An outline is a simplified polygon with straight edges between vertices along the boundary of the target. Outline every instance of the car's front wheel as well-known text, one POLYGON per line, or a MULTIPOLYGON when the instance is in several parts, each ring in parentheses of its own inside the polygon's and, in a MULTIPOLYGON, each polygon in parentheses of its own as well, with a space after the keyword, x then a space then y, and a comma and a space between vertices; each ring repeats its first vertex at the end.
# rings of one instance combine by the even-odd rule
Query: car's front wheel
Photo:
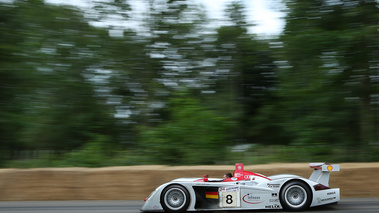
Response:
POLYGON ((312 194, 311 190, 308 185, 303 182, 299 181, 292 181, 283 186, 280 193, 280 201, 282 206, 285 210, 292 211, 302 211, 309 207, 311 203, 312 198, 312 194))
POLYGON ((183 186, 179 185, 170 185, 163 190, 160 198, 161 204, 163 208, 166 212, 176 213, 181 212, 185 212, 187 209, 190 203, 190 197, 188 191, 183 186))

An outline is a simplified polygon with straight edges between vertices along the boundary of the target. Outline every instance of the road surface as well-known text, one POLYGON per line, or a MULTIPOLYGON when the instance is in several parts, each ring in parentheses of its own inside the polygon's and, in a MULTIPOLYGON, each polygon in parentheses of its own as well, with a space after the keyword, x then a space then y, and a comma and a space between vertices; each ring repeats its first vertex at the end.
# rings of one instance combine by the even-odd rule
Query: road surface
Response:
MULTIPOLYGON (((140 208, 144 201, 26 201, 16 202, 0 202, 0 213, 140 213, 140 208)), ((379 198, 356 198, 352 199, 343 199, 336 205, 311 208, 304 212, 317 213, 357 213, 355 212, 364 213, 377 213, 379 210, 379 198)), ((238 213, 247 213, 274 212, 283 213, 286 211, 280 210, 255 210, 251 211, 235 211, 238 213)), ((221 213, 225 213, 225 211, 220 211, 221 213)), ((227 213, 234 213, 231 211, 227 213)))

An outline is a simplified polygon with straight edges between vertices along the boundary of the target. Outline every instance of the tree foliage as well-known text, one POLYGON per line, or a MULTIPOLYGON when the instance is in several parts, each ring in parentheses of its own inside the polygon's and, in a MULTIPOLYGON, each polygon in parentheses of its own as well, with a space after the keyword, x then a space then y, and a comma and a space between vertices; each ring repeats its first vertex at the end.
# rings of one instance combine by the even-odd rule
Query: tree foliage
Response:
POLYGON ((355 147, 355 152, 359 152, 359 156, 364 153, 366 148, 372 146, 377 140, 377 104, 374 99, 378 91, 376 76, 377 70, 376 65, 378 55, 376 51, 377 41, 377 33, 374 20, 378 17, 377 1, 296 1, 288 1, 290 11, 287 18, 287 25, 281 40, 284 46, 283 59, 287 65, 281 74, 281 88, 280 92, 287 110, 289 111, 286 124, 290 131, 294 133, 294 140, 302 144, 316 143, 339 144, 355 147))
POLYGON ((346 161, 378 161, 379 93, 378 81, 379 71, 378 2, 374 0, 308 0, 286 0, 286 25, 282 34, 276 38, 264 39, 248 32, 255 23, 248 22, 244 1, 231 1, 226 8, 222 26, 213 27, 214 22, 207 18, 205 10, 190 0, 145 0, 143 18, 137 17, 131 1, 96 1, 85 10, 69 6, 49 4, 41 0, 16 0, 0 2, 0 166, 15 165, 11 162, 45 158, 48 163, 37 166, 96 166, 162 163, 167 164, 200 164, 233 163, 232 160, 262 162, 256 158, 289 161, 331 160, 346 161), (233 145, 250 144, 258 150, 247 150, 243 157, 229 151, 233 145), (140 27, 133 27, 133 22, 138 19, 140 27))
POLYGON ((197 98, 191 97, 186 91, 178 91, 169 102, 170 113, 170 117, 169 121, 163 123, 156 127, 143 127, 140 133, 142 146, 145 151, 147 156, 153 157, 154 162, 165 164, 175 165, 211 164, 224 161, 223 157, 226 153, 226 148, 227 142, 231 136, 232 122, 226 117, 217 113, 216 111, 203 106, 197 98))

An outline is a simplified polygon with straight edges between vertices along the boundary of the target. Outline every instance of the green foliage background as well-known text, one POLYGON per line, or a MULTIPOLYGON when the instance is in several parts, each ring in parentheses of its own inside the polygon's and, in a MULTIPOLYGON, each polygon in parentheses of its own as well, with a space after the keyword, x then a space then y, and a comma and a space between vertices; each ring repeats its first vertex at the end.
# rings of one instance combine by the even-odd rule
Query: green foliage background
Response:
POLYGON ((226 7, 224 24, 215 28, 203 8, 189 0, 145 0, 147 11, 139 21, 139 28, 132 24, 136 19, 129 1, 94 1, 86 9, 46 3, 42 0, 16 0, 0 2, 0 167, 60 167, 77 166, 90 167, 153 164, 184 165, 213 164, 326 161, 330 162, 379 161, 379 38, 377 21, 379 17, 379 2, 372 0, 347 0, 343 1, 317 0, 274 0, 270 3, 283 3, 286 25, 280 36, 263 38, 249 32, 249 28, 255 24, 247 21, 243 1, 233 1, 226 7), (95 27, 111 18, 114 20, 104 27, 95 27), (245 145, 242 150, 236 145, 245 145))

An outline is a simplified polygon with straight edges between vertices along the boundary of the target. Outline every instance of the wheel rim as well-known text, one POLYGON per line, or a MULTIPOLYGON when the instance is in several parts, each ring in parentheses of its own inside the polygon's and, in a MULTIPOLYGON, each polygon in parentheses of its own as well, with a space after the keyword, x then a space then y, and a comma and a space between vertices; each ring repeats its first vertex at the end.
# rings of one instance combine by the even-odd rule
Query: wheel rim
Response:
POLYGON ((286 203, 290 206, 294 208, 298 208, 303 206, 306 203, 307 199, 307 193, 303 187, 295 185, 290 187, 286 190, 285 197, 286 203))
POLYGON ((169 189, 165 194, 164 199, 166 206, 173 210, 177 210, 180 209, 184 206, 186 202, 186 198, 185 193, 183 190, 176 188, 171 188, 173 189, 169 189))

